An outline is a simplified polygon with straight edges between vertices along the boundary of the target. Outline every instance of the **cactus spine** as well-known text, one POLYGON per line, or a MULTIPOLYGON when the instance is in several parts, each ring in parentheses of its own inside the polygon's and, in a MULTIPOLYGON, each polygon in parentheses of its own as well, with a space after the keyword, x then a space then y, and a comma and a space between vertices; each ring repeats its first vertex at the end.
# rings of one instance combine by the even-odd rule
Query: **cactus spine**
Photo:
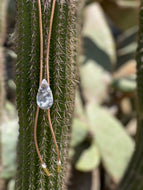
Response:
MULTIPOLYGON (((54 98, 54 103, 51 109, 51 117, 60 153, 62 164, 62 169, 61 173, 57 174, 56 153, 48 123, 47 112, 40 110, 38 122, 37 135, 39 147, 42 157, 48 168, 53 175, 49 177, 46 176, 41 167, 40 162, 36 153, 34 143, 34 122, 36 110, 36 97, 39 85, 39 76, 40 68, 39 64, 40 60, 40 47, 38 11, 38 7, 37 0, 28 1, 22 0, 17 0, 17 11, 18 9, 17 20, 18 33, 17 42, 17 52, 18 56, 17 63, 17 75, 16 79, 17 89, 17 104, 19 119, 19 123, 20 127, 19 131, 18 154, 18 161, 16 181, 16 190, 22 190, 49 189, 53 190, 60 189, 64 189, 65 182, 63 183, 66 173, 66 163, 68 151, 70 132, 70 128, 74 104, 74 97, 76 82, 76 56, 77 50, 76 46, 77 40, 77 24, 78 16, 77 12, 78 4, 78 0, 57 0, 55 10, 52 31, 50 50, 50 59, 49 63, 50 71, 50 86, 52 90, 54 98)), ((44 39, 44 66, 46 61, 46 49, 48 32, 52 1, 43 0, 41 1, 42 7, 43 33, 44 39)), ((45 74, 45 70, 44 68, 43 74, 45 74)))

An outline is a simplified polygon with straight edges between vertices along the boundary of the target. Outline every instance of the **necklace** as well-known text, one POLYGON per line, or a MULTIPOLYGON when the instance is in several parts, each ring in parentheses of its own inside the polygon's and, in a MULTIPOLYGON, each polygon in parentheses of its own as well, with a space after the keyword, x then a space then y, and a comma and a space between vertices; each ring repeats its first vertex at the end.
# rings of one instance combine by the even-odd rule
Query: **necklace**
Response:
POLYGON ((47 175, 48 176, 50 176, 50 173, 47 167, 45 162, 44 162, 40 153, 37 141, 37 127, 39 111, 39 108, 45 110, 47 110, 47 114, 50 128, 52 136, 55 146, 57 154, 57 171, 60 172, 61 168, 61 164, 58 146, 57 143, 52 125, 50 113, 50 109, 53 104, 53 96, 52 92, 50 88, 49 67, 49 57, 50 43, 52 27, 56 0, 53 0, 51 14, 49 29, 48 35, 47 48, 46 63, 46 67, 47 81, 45 78, 44 80, 42 75, 43 65, 43 36, 42 19, 41 6, 41 2, 40 0, 36 0, 38 1, 39 20, 40 38, 40 72, 39 87, 36 99, 37 101, 37 107, 35 119, 34 128, 34 137, 35 147, 43 169, 47 175))

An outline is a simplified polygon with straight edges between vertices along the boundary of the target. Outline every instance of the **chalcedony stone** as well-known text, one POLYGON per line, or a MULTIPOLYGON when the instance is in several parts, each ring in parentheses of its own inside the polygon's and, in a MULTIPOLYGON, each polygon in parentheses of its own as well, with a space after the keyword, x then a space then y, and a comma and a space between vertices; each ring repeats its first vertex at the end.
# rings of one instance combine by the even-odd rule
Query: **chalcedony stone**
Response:
POLYGON ((42 109, 46 110, 50 108, 52 106, 53 102, 53 96, 52 92, 48 83, 45 79, 43 79, 41 84, 38 90, 37 97, 36 96, 37 101, 37 105, 42 109))

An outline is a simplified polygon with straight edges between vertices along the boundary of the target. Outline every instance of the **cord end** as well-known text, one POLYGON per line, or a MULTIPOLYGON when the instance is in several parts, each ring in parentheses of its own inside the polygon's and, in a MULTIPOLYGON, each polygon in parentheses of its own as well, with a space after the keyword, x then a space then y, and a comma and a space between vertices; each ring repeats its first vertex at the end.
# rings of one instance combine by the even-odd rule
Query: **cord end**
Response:
POLYGON ((42 166, 43 169, 47 175, 48 176, 50 176, 50 172, 49 172, 45 163, 43 163, 42 166))
POLYGON ((61 160, 57 161, 57 165, 58 167, 57 170, 59 174, 61 170, 61 161, 59 161, 61 160))

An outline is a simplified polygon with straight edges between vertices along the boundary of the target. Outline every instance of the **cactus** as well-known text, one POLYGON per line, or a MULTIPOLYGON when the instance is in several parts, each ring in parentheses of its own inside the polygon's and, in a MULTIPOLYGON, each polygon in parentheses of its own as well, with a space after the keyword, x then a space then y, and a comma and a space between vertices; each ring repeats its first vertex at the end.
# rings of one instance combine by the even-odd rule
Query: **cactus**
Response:
MULTIPOLYGON (((73 113, 75 91, 77 74, 77 63, 76 61, 78 37, 78 19, 79 15, 77 10, 79 1, 75 0, 58 0, 56 1, 51 38, 49 66, 50 72, 50 87, 52 90, 54 99, 54 103, 50 110, 51 114, 51 118, 57 142, 59 148, 62 165, 61 172, 57 174, 56 153, 48 123, 47 112, 40 109, 37 128, 37 136, 40 152, 45 163, 52 174, 51 176, 47 177, 41 167, 36 151, 34 143, 34 123, 36 111, 36 96, 38 91, 39 85, 40 61, 40 34, 39 29, 38 6, 37 0, 28 1, 22 0, 17 0, 17 56, 18 54, 16 70, 17 76, 16 75, 17 95, 17 105, 19 120, 19 134, 17 160, 18 163, 17 170, 15 190, 20 190, 51 189, 49 190, 64 189, 65 187, 65 178, 67 175, 67 160, 69 143, 70 137, 72 113, 73 113)), ((45 77, 46 49, 52 1, 42 0, 41 2, 42 10, 44 49, 44 61, 43 74, 45 77)))
POLYGON ((141 0, 141 4, 139 18, 139 28, 138 41, 138 45, 136 57, 137 63, 137 87, 138 107, 138 111, 137 116, 138 122, 137 126, 136 143, 135 151, 134 153, 131 161, 123 179, 117 189, 120 190, 128 190, 126 189, 133 190, 142 190, 143 188, 143 181, 142 183, 143 177, 143 158, 142 160, 143 154, 143 148, 142 144, 143 132, 143 88, 142 84, 143 80, 143 54, 142 56, 143 48, 143 40, 142 42, 143 36, 143 22, 142 18, 143 14, 143 0, 141 0))

